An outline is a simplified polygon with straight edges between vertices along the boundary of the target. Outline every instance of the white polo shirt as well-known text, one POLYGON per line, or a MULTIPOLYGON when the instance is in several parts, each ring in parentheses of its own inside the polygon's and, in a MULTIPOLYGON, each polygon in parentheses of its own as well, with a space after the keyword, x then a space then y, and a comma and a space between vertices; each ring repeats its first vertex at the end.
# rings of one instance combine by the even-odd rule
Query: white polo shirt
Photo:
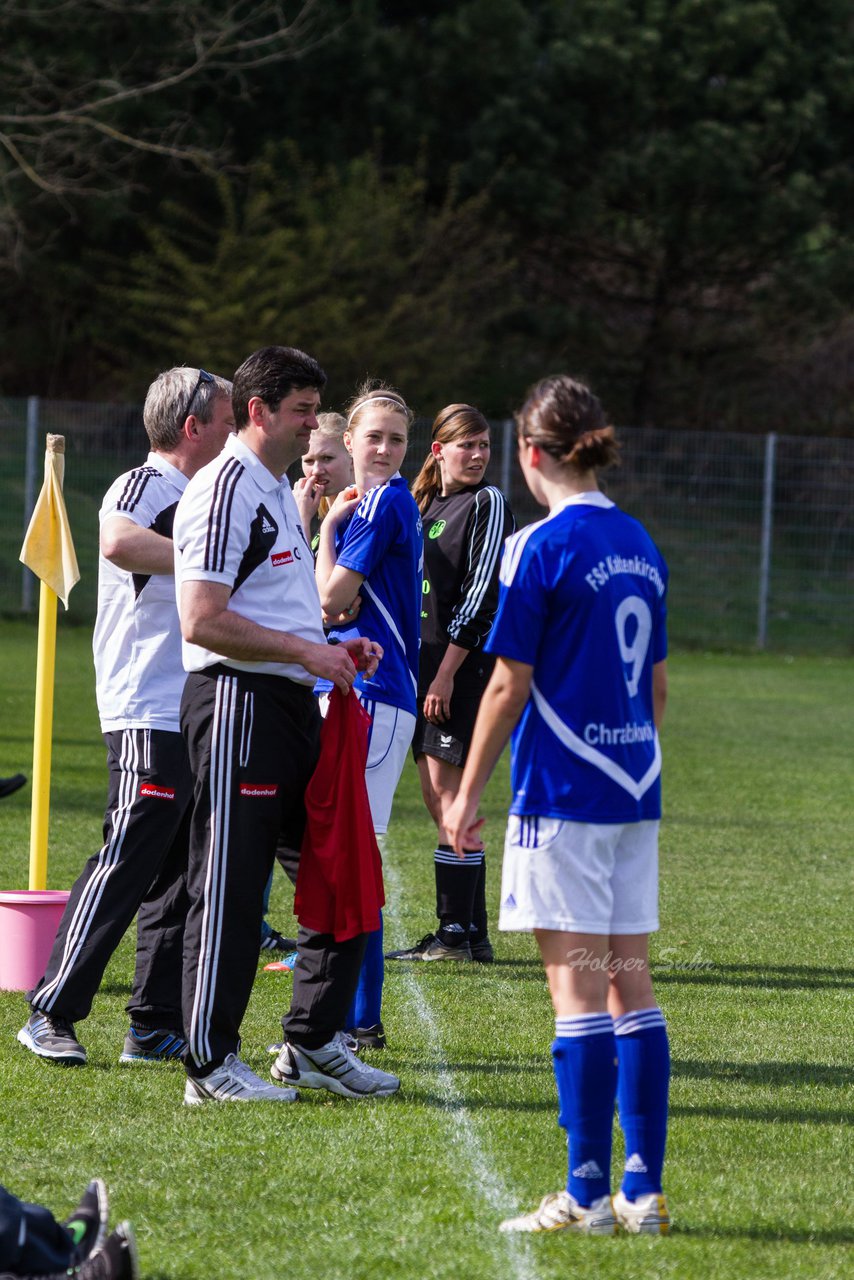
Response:
MULTIPOLYGON (((179 709, 185 677, 181 653, 181 636, 172 575, 141 575, 121 569, 101 556, 99 560, 98 606, 93 638, 97 701, 102 731, 143 728, 180 732, 179 709)), ((106 492, 99 515, 100 522, 117 514, 142 527, 171 538, 175 510, 188 479, 161 455, 150 452, 146 464, 121 475, 106 492)))
MULTIPOLYGON (((176 513, 174 531, 176 564, 175 585, 179 600, 183 581, 207 581, 229 585, 232 593, 228 607, 257 624, 320 644, 326 643, 312 557, 287 477, 278 480, 238 435, 230 435, 220 456, 201 470, 190 480, 176 513)), ((197 671, 219 663, 238 670, 278 675, 312 687, 316 678, 299 664, 239 661, 184 641, 183 662, 186 671, 197 671)))

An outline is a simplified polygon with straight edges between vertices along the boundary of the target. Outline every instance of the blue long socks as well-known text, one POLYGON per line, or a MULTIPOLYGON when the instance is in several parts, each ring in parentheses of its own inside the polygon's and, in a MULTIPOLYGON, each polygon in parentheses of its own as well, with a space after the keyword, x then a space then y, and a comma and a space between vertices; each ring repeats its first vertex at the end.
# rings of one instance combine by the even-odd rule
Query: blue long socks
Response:
POLYGON ((609 1014, 599 1013, 557 1018, 552 1053, 560 1107, 559 1123, 568 1133, 568 1171, 567 1190, 581 1206, 588 1207, 601 1196, 609 1194, 613 1121, 617 1084, 617 1064, 613 1021, 609 1014))
POLYGON ((626 1159, 621 1190, 631 1201, 647 1193, 660 1193, 662 1189, 662 1171, 666 1141, 670 1062, 666 1025, 661 1009, 655 1007, 623 1015, 614 1022, 618 1062, 618 1102, 620 1123, 625 1135, 626 1159))
POLYGON ((346 1029, 372 1027, 381 1021, 381 1010, 384 973, 383 928, 381 915, 380 928, 369 934, 363 960, 356 992, 347 1016, 346 1029))

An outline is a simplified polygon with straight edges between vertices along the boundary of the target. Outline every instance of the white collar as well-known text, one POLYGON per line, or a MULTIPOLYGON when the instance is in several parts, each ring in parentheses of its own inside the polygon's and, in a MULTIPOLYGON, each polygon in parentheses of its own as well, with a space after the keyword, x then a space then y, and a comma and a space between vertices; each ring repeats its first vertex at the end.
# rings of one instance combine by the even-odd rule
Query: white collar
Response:
POLYGON ((241 438, 237 433, 228 436, 224 447, 225 451, 238 458, 251 473, 255 482, 262 491, 267 492, 282 488, 291 488, 286 475, 279 479, 274 475, 258 456, 241 438))
POLYGON ((570 505, 590 505, 605 509, 615 506, 614 502, 599 490, 595 490, 571 495, 563 500, 551 511, 549 515, 555 515, 570 505))

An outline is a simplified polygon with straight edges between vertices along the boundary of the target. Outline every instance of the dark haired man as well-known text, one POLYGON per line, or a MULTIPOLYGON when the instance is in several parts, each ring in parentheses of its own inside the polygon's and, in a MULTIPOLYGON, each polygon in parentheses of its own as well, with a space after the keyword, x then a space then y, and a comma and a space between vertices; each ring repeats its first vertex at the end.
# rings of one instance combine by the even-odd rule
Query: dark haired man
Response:
MULTIPOLYGON (((252 354, 234 374, 233 399, 237 431, 217 461, 197 475, 179 504, 175 525, 176 577, 187 677, 180 714, 197 788, 190 837, 189 909, 184 952, 184 1028, 188 1040, 186 1105, 214 1101, 295 1101, 296 1093, 261 1080, 238 1058, 239 1032, 256 970, 263 895, 279 838, 292 849, 300 848, 305 820, 304 794, 319 754, 320 715, 312 689, 319 676, 348 693, 356 674, 356 662, 374 671, 382 650, 365 638, 329 646, 324 634, 311 554, 285 471, 307 451, 326 377, 316 360, 291 347, 266 347, 252 354)), ((363 1064, 340 1033, 357 981, 366 935, 344 942, 301 928, 291 1010, 283 1020, 286 1039, 298 1049, 291 1084, 323 1088, 354 1098, 392 1093, 400 1086, 396 1077, 363 1064)))
POLYGON ((93 638, 97 703, 107 750, 109 785, 103 847, 87 861, 71 892, 45 974, 29 996, 32 1014, 17 1039, 38 1056, 68 1065, 84 1065, 87 1053, 76 1037, 74 1023, 87 1018, 108 962, 138 910, 137 970, 128 1007, 131 1023, 120 1061, 130 1063, 180 1059, 184 1051, 180 992, 186 896, 187 841, 192 782, 178 718, 184 675, 173 575, 172 523, 179 499, 193 473, 217 456, 233 427, 229 382, 203 370, 179 366, 160 374, 148 390, 142 419, 152 448, 144 465, 120 476, 108 490, 101 508, 98 608, 93 638))

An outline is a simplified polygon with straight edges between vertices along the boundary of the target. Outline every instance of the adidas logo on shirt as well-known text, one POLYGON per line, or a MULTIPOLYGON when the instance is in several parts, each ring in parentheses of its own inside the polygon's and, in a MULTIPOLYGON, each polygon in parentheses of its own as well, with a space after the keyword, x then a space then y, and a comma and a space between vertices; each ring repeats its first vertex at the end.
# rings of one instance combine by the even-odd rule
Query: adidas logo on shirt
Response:
POLYGON ((275 525, 271 523, 267 516, 262 515, 261 530, 264 533, 276 533, 277 529, 275 525))
POLYGON ((503 906, 511 909, 515 909, 517 905, 514 895, 512 893, 503 901, 503 906))
POLYGON ((647 1173, 648 1169, 639 1153, 633 1153, 627 1160, 624 1167, 626 1172, 633 1173, 647 1173))
POLYGON ((595 1160, 589 1160, 572 1170, 572 1176, 583 1179, 597 1179, 603 1176, 602 1172, 598 1164, 595 1160))

